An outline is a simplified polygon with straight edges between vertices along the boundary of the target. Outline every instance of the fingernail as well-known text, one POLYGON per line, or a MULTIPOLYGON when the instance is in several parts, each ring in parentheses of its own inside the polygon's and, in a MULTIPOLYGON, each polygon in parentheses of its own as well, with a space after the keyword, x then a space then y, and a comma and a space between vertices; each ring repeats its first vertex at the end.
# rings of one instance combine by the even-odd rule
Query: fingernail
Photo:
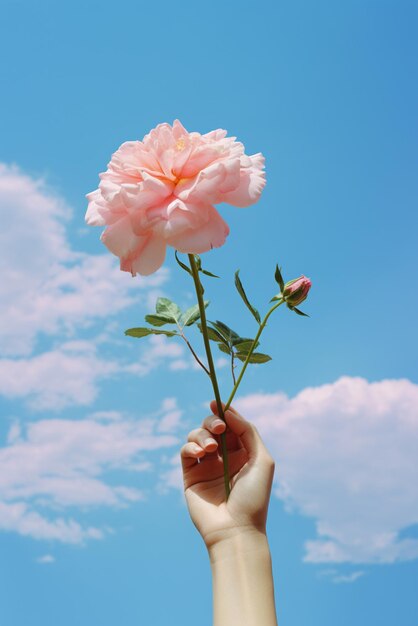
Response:
POLYGON ((212 423, 213 428, 216 428, 220 426, 224 426, 225 422, 224 424, 223 420, 217 419, 218 420, 214 420, 213 425, 212 423))

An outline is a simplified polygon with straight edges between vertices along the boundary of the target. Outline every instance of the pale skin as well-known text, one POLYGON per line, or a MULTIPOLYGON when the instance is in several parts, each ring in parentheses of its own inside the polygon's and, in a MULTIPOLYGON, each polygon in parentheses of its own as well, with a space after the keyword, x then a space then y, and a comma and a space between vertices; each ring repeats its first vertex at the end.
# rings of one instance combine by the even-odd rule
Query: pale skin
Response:
POLYGON ((204 541, 209 553, 213 580, 213 626, 277 626, 271 560, 266 531, 267 513, 274 471, 274 462, 255 427, 231 407, 225 413, 226 425, 217 415, 216 402, 211 402, 212 414, 203 421, 202 426, 188 433, 188 442, 182 447, 181 456, 186 500, 191 518, 204 541), (218 452, 219 435, 226 430, 226 434, 231 481, 231 494, 226 502, 223 474, 223 464, 218 452))

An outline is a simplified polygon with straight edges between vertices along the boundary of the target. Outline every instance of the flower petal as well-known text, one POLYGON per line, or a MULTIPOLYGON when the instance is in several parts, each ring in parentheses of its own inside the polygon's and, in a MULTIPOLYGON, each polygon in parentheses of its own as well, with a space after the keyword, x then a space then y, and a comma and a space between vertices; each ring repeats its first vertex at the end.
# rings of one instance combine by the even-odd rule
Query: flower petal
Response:
POLYGON ((179 234, 167 237, 167 243, 181 252, 199 254, 210 250, 215 247, 220 247, 224 243, 226 238, 229 233, 229 227, 213 206, 206 208, 208 218, 206 222, 194 228, 189 229, 179 234))
POLYGON ((134 276, 137 273, 146 276, 151 274, 158 270, 162 265, 165 259, 166 251, 166 242, 160 237, 155 236, 151 237, 136 259, 132 263, 131 271, 134 276))
POLYGON ((111 252, 122 259, 133 257, 136 257, 146 244, 149 238, 149 234, 144 236, 138 236, 133 232, 129 216, 124 216, 112 225, 108 226, 102 234, 101 239, 102 241, 111 252))
POLYGON ((86 195, 89 202, 85 218, 87 224, 96 226, 96 225, 100 226, 112 224, 120 219, 126 214, 124 207, 115 202, 111 205, 104 199, 100 189, 98 189, 86 195))
POLYGON ((148 174, 162 174, 157 160, 153 154, 147 149, 143 142, 137 141, 129 141, 122 144, 117 151, 113 154, 107 171, 101 175, 101 179, 109 179, 117 183, 130 182, 138 182, 142 180, 142 172, 145 170, 148 174))
POLYGON ((250 157, 242 156, 241 162, 240 182, 236 189, 223 194, 220 201, 228 203, 241 208, 249 206, 258 200, 265 185, 264 160, 264 156, 260 153, 250 157))
POLYGON ((105 219, 101 216, 98 210, 98 204, 97 200, 101 199, 101 194, 99 190, 94 190, 96 191, 90 193, 86 196, 89 202, 85 217, 85 220, 88 225, 97 226, 104 226, 106 223, 105 219))
POLYGON ((261 154, 246 157, 243 144, 226 135, 226 131, 219 129, 203 135, 196 132, 188 132, 176 119, 172 125, 160 124, 140 141, 125 142, 112 156, 107 171, 101 174, 99 189, 88 195, 89 203, 86 216, 87 224, 107 226, 101 238, 111 252, 120 258, 121 269, 146 275, 158 269, 164 259, 166 245, 171 245, 183 252, 200 253, 223 244, 230 230, 213 205, 222 202, 244 207, 253 203, 258 199, 265 184, 264 159, 261 154))
POLYGON ((176 198, 167 208, 167 219, 161 232, 166 240, 187 231, 198 229, 201 225, 206 223, 208 219, 208 212, 212 207, 209 205, 196 205, 189 203, 185 203, 176 198))
POLYGON ((240 183, 240 158, 234 158, 214 163, 205 169, 201 171, 195 179, 183 181, 178 184, 174 190, 174 194, 184 201, 196 203, 204 203, 215 204, 221 201, 221 195, 237 188, 240 183))
POLYGON ((187 161, 184 165, 181 171, 181 176, 184 178, 190 178, 195 176, 202 170, 218 159, 220 155, 219 147, 215 145, 205 144, 202 145, 201 141, 195 139, 196 145, 192 151, 187 161))
POLYGON ((175 119, 173 123, 173 136, 176 141, 177 141, 183 137, 189 135, 188 131, 187 131, 178 119, 175 119))
POLYGON ((144 180, 137 184, 125 184, 121 185, 121 194, 125 205, 128 211, 132 214, 160 203, 172 193, 174 186, 170 181, 158 179, 143 172, 144 180))

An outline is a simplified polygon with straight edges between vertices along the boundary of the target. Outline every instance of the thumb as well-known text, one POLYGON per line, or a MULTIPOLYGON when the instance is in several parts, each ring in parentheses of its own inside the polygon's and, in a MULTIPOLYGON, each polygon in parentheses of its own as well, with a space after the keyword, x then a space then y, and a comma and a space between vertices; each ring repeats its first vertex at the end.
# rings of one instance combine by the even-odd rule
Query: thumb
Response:
MULTIPOLYGON (((230 406, 224 415, 227 426, 233 433, 239 437, 249 456, 254 458, 267 451, 255 426, 244 418, 240 413, 230 406)), ((218 411, 216 401, 211 401, 210 408, 214 415, 218 415, 218 411)), ((224 403, 221 404, 224 408, 224 403)))

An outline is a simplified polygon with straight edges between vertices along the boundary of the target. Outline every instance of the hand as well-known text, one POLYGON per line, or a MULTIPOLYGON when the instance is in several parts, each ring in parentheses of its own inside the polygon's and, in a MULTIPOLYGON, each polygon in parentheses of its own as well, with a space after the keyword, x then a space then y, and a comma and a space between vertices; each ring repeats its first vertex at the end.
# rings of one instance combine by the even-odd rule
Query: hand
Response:
POLYGON ((210 406, 213 413, 203 421, 202 427, 189 432, 188 441, 182 448, 181 455, 186 500, 191 518, 209 548, 218 543, 239 533, 256 530, 265 534, 268 506, 274 472, 274 462, 264 445, 256 428, 230 406, 225 415, 226 424, 218 417, 216 404, 213 400, 210 406), (223 472, 223 461, 219 454, 219 436, 225 429, 231 480, 231 494, 226 502, 223 472))

